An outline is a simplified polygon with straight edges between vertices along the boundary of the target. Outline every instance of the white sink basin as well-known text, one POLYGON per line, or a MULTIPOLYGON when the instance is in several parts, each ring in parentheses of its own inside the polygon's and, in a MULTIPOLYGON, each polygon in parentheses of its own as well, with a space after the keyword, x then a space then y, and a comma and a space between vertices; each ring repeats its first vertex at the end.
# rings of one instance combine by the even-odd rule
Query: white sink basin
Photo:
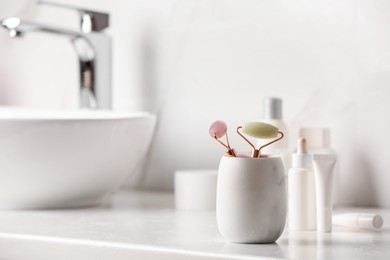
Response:
POLYGON ((4 108, 0 110, 0 209, 52 208, 79 207, 96 205, 119 187, 135 169, 144 157, 152 139, 155 123, 155 116, 148 113, 120 113, 105 111, 51 111, 4 108))

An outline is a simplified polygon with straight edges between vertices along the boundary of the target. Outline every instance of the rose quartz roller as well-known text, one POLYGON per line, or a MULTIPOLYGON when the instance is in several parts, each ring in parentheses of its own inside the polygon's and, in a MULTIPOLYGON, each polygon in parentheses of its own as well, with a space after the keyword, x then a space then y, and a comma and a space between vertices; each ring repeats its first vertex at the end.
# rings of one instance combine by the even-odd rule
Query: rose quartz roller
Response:
POLYGON ((220 121, 215 121, 210 127, 209 132, 210 136, 215 139, 215 140, 221 144, 228 150, 227 155, 231 156, 236 157, 236 153, 234 149, 231 148, 229 143, 227 131, 227 127, 226 122, 218 120, 220 121), (218 139, 224 137, 222 136, 226 136, 226 138, 227 144, 225 144, 218 139))

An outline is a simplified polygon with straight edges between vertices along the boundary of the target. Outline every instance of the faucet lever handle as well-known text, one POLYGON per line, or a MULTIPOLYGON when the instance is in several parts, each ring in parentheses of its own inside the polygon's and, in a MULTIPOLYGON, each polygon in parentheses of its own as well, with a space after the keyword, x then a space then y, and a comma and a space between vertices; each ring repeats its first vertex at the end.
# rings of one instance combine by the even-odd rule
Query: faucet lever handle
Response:
POLYGON ((70 9, 78 11, 80 15, 81 29, 81 31, 85 33, 89 33, 93 31, 98 32, 98 31, 102 31, 107 28, 108 28, 109 24, 109 14, 107 13, 94 11, 71 5, 60 3, 58 3, 47 1, 42 0, 37 3, 50 6, 70 9))

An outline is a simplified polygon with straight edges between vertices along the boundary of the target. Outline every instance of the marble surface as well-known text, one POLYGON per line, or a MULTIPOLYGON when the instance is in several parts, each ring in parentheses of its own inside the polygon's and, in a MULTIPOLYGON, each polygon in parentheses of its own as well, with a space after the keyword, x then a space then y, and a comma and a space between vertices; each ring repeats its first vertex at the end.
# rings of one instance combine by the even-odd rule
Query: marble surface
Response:
POLYGON ((276 259, 390 259, 390 228, 388 224, 390 210, 380 209, 339 209, 335 212, 352 212, 360 211, 381 213, 385 222, 384 227, 379 231, 350 230, 336 227, 331 234, 320 234, 316 232, 289 232, 285 230, 281 238, 275 244, 233 244, 224 241, 217 229, 214 211, 195 212, 174 210, 173 193, 137 191, 121 191, 106 205, 94 208, 65 210, 35 211, 0 211, 0 259, 128 259, 132 257, 138 259, 276 259))

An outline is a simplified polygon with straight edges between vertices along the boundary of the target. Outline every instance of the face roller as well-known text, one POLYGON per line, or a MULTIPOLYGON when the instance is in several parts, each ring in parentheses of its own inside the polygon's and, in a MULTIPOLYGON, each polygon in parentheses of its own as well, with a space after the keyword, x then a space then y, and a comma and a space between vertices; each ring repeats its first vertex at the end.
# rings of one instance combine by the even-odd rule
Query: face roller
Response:
POLYGON ((210 136, 215 139, 215 140, 221 144, 228 150, 227 155, 234 157, 236 157, 237 156, 235 150, 231 148, 229 143, 227 131, 227 126, 225 122, 223 121, 215 121, 210 127, 209 132, 210 136), (226 136, 226 138, 227 144, 225 144, 218 139, 223 138, 221 137, 226 136))
POLYGON ((261 122, 249 122, 251 123, 246 123, 241 126, 237 127, 237 133, 253 148, 251 156, 253 158, 261 157, 261 149, 278 141, 284 137, 284 133, 280 132, 278 128, 272 125, 261 122), (262 146, 258 149, 256 149, 254 145, 245 137, 239 132, 240 128, 246 134, 250 136, 256 138, 263 139, 276 138, 280 133, 280 137, 262 146))

